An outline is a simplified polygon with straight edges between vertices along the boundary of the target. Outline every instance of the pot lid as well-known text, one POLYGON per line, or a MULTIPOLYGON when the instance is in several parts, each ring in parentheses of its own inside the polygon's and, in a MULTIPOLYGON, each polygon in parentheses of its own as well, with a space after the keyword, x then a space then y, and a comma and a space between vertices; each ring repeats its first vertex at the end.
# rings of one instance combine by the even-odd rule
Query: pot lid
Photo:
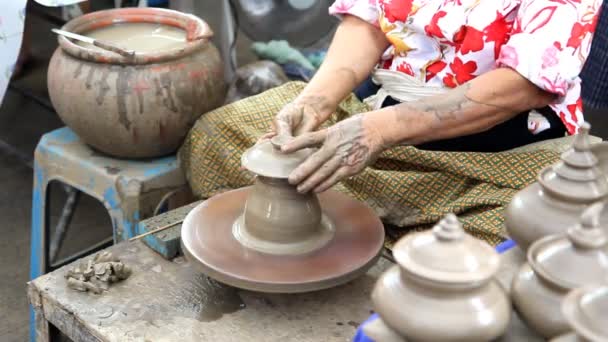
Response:
POLYGON ((595 203, 584 211, 578 224, 568 230, 566 234, 551 235, 541 239, 532 244, 527 255, 528 262, 538 276, 564 289, 572 289, 587 284, 604 281, 608 272, 608 237, 605 231, 600 225, 600 215, 603 208, 603 203, 595 203))
POLYGON ((539 183, 546 189, 552 192, 574 200, 592 202, 608 194, 608 180, 598 166, 598 159, 591 151, 591 145, 589 137, 590 125, 585 121, 581 126, 573 142, 572 147, 563 153, 559 162, 541 171, 539 178, 539 183))
POLYGON ((562 303, 562 311, 567 321, 577 334, 590 341, 608 341, 608 310, 608 277, 602 285, 596 284, 587 286, 571 291, 565 298, 562 303))
POLYGON ((394 257, 402 269, 415 276, 436 282, 454 284, 470 284, 484 281, 492 277, 497 271, 500 265, 499 255, 490 245, 465 233, 455 214, 449 214, 431 230, 409 235, 399 241, 394 248, 394 257))
POLYGON ((276 136, 271 139, 264 141, 250 148, 241 157, 242 165, 250 171, 261 176, 286 179, 293 170, 298 166, 313 152, 312 149, 304 149, 288 154, 280 152, 280 147, 288 142, 293 137, 283 136, 276 136))

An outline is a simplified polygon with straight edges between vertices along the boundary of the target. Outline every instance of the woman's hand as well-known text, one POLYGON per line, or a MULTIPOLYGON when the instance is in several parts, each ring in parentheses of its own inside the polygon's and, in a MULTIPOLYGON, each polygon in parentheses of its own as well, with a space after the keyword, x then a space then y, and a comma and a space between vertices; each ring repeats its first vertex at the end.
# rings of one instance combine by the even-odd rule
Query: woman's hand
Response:
POLYGON ((377 156, 387 147, 378 129, 366 120, 366 114, 360 114, 342 121, 329 128, 314 132, 305 133, 296 137, 281 148, 284 153, 292 152, 303 148, 319 146, 321 148, 306 159, 301 165, 292 172, 288 179, 290 183, 297 186, 299 192, 304 193, 310 191, 321 192, 326 190, 344 178, 352 176, 360 172, 367 166, 374 162, 377 156))
POLYGON ((277 135, 296 136, 313 131, 321 125, 331 114, 331 110, 325 98, 321 96, 303 96, 287 104, 276 116, 274 120, 274 129, 277 135))

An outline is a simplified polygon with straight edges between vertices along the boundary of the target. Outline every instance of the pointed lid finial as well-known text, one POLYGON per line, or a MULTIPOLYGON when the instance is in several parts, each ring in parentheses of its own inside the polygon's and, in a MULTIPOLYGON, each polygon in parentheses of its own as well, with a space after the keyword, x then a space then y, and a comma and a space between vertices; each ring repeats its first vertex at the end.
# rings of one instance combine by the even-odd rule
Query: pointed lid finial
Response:
POLYGON ((561 160, 552 166, 545 169, 540 173, 538 182, 547 190, 568 199, 576 201, 591 203, 607 195, 608 193, 608 178, 603 174, 598 166, 598 159, 591 151, 591 145, 589 137, 589 131, 590 127, 589 123, 585 122, 581 125, 578 133, 575 137, 571 148, 561 154, 561 160))
POLYGON ((580 248, 596 248, 600 247, 608 242, 608 239, 605 232, 600 226, 600 216, 604 207, 604 203, 598 202, 588 207, 581 215, 580 223, 571 228, 567 232, 568 236, 574 245, 580 248))
POLYGON ((477 284, 491 278, 499 268, 500 258, 494 249, 488 244, 465 233, 457 217, 453 214, 448 214, 431 230, 408 235, 397 242, 393 250, 394 257, 402 270, 418 277, 439 283, 448 284, 477 284))

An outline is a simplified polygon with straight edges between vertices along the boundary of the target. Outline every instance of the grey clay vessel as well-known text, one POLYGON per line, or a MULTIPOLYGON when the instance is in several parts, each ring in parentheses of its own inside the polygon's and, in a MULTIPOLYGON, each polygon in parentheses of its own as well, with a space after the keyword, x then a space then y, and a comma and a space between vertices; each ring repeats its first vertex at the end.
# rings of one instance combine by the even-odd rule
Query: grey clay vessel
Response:
POLYGON ((564 232, 570 227, 577 222, 582 212, 587 206, 600 200, 606 200, 608 193, 608 182, 605 174, 598 165, 598 160, 591 150, 589 139, 589 124, 583 123, 571 149, 563 153, 559 162, 542 170, 539 175, 537 181, 516 194, 505 210, 505 226, 509 236, 515 241, 520 248, 526 251, 533 242, 545 236, 564 232))
POLYGON ((608 275, 608 239, 604 229, 600 228, 599 219, 603 205, 597 202, 583 213, 580 223, 569 229, 566 234, 551 235, 535 242, 529 249, 527 255, 527 261, 514 277, 511 291, 513 302, 522 319, 533 329, 546 338, 553 338, 562 334, 568 333, 570 329, 561 311, 562 301, 569 291, 585 285, 603 281, 608 275))
POLYGON ((507 294, 494 277, 500 265, 500 258, 493 248, 484 242, 467 235, 462 228, 455 215, 450 214, 430 231, 414 233, 403 238, 394 246, 394 255, 398 265, 391 268, 380 277, 372 293, 372 300, 382 322, 367 329, 375 336, 393 340, 398 336, 407 341, 489 341, 503 334, 509 322, 511 311, 511 307, 507 294))
POLYGON ((302 150, 289 154, 280 153, 280 145, 286 142, 281 137, 276 137, 271 140, 260 143, 245 152, 242 157, 242 164, 249 170, 257 174, 252 190, 246 202, 243 215, 237 219, 233 227, 233 234, 237 240, 247 247, 266 253, 273 254, 297 255, 311 252, 322 247, 332 239, 335 230, 333 225, 327 217, 323 215, 317 195, 311 192, 303 194, 299 193, 296 188, 287 181, 289 174, 310 155, 311 150, 302 150))
POLYGON ((561 308, 564 316, 570 327, 574 332, 551 341, 558 342, 578 341, 583 342, 608 342, 608 277, 603 284, 594 284, 579 288, 570 292, 562 302, 561 308))

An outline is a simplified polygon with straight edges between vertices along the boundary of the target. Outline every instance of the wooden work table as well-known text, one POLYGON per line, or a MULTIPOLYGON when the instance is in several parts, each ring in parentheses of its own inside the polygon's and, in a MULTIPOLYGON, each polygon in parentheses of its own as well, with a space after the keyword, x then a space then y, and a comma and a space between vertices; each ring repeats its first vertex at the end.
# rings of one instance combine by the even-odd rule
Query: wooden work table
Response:
MULTIPOLYGON (((372 308, 370 294, 378 275, 392 264, 383 258, 365 275, 348 284, 327 290, 304 294, 267 294, 236 290, 213 281, 193 270, 182 257, 169 262, 140 242, 126 242, 107 248, 133 269, 132 277, 111 287, 109 291, 101 295, 78 292, 67 288, 64 276, 67 266, 40 277, 28 284, 28 295, 35 311, 38 341, 48 341, 49 322, 74 341, 300 341, 350 341, 356 331, 356 327, 370 315, 372 308)), ((508 285, 519 264, 523 263, 523 255, 517 248, 504 253, 500 281, 508 285)), ((528 330, 514 314, 509 331, 502 341, 542 341, 528 330)))

